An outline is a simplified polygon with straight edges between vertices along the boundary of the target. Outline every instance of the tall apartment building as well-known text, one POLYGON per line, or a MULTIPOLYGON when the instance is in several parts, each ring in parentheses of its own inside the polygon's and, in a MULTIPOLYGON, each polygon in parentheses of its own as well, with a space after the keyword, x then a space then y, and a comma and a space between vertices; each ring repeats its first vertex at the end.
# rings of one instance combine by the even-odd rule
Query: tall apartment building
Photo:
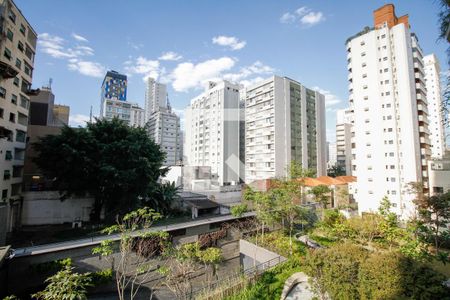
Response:
POLYGON ((426 86, 429 117, 430 144, 431 146, 431 157, 438 159, 442 158, 446 149, 445 145, 444 112, 442 105, 442 93, 440 83, 440 68, 438 58, 433 54, 423 57, 424 65, 426 86))
POLYGON ((182 139, 180 127, 180 118, 173 112, 167 97, 167 89, 166 85, 157 82, 152 78, 148 78, 147 83, 145 99, 145 113, 146 127, 150 136, 161 148, 166 154, 164 165, 169 166, 180 164, 183 160, 182 145, 182 139))
POLYGON ((69 123, 70 107, 66 105, 56 104, 53 107, 53 124, 56 126, 68 125, 69 123))
POLYGON ((332 167, 337 165, 337 146, 336 142, 327 142, 327 169, 332 167))
POLYGON ((160 108, 167 108, 167 85, 159 83, 153 78, 149 77, 147 80, 146 92, 145 97, 145 101, 146 121, 148 121, 153 113, 160 110, 160 108))
POLYGON ((210 166, 213 180, 217 182, 220 186, 239 183, 240 179, 240 166, 239 151, 240 147, 239 143, 240 101, 239 92, 240 86, 226 81, 210 82, 208 87, 202 94, 191 100, 190 104, 185 111, 185 138, 184 149, 187 160, 186 165, 193 166, 210 166))
POLYGON ((246 125, 245 138, 245 182, 251 182, 256 180, 288 176, 289 166, 292 161, 300 162, 304 168, 310 168, 316 170, 318 176, 326 175, 326 149, 324 96, 318 92, 305 87, 298 82, 286 77, 274 76, 246 88, 245 121, 246 125))
POLYGON ((144 127, 145 125, 145 110, 138 105, 138 104, 133 103, 131 104, 130 115, 130 126, 139 127, 144 127))
POLYGON ((5 242, 5 232, 9 232, 18 223, 20 208, 20 198, 25 149, 26 143, 30 96, 33 92, 31 87, 34 59, 36 48, 37 34, 28 22, 14 2, 10 0, 0 0, 0 27, 1 31, 0 54, 0 152, 0 189, 1 193, 0 206, 0 246, 5 242))
POLYGON ((352 136, 353 110, 346 108, 348 109, 341 109, 337 111, 336 126, 336 166, 340 167, 344 171, 346 175, 352 175, 351 167, 352 153, 351 154, 352 136))
POLYGON ((131 116, 131 108, 132 104, 128 102, 126 97, 127 91, 127 76, 112 70, 107 72, 103 81, 101 89, 101 103, 100 116, 109 120, 116 117, 123 121, 127 124, 130 124, 131 116))
POLYGON ((394 211, 404 219, 414 213, 413 195, 408 192, 408 183, 413 182, 422 182, 427 186, 427 160, 429 156, 429 148, 426 92, 424 82, 422 52, 418 44, 417 38, 410 30, 408 15, 396 17, 393 4, 388 4, 374 11, 374 28, 367 27, 362 31, 348 39, 346 43, 348 64, 349 96, 350 107, 353 112, 354 119, 352 148, 352 175, 357 177, 355 196, 360 212, 377 211, 381 200, 386 195, 392 203, 394 211))

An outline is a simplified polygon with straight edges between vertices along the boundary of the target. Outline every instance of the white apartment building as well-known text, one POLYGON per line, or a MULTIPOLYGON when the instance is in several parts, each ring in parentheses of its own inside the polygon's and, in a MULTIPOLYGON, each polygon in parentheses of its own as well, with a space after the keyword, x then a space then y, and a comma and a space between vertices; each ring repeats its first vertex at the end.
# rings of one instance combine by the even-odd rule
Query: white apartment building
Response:
POLYGON ((239 135, 240 111, 240 101, 239 92, 240 86, 226 81, 210 82, 206 90, 196 98, 192 99, 190 104, 185 111, 185 138, 184 149, 187 160, 184 165, 195 166, 211 166, 212 180, 216 181, 219 186, 237 184, 240 180, 240 161, 239 157, 240 141, 239 135))
POLYGON ((176 114, 172 112, 170 106, 164 110, 162 109, 153 113, 150 118, 146 126, 146 127, 151 138, 160 146, 162 151, 166 152, 166 157, 164 161, 164 166, 173 166, 181 163, 182 157, 182 150, 181 146, 182 140, 180 128, 180 118, 176 114))
POLYGON ((148 121, 153 113, 160 110, 161 107, 166 109, 167 105, 167 85, 159 83, 153 78, 149 77, 147 80, 146 90, 145 97, 145 103, 146 121, 148 121))
POLYGON ((352 135, 353 111, 348 108, 346 109, 341 109, 337 111, 336 126, 336 165, 344 170, 346 175, 352 175, 351 164, 352 156, 351 149, 352 139, 352 135))
POLYGON ((433 54, 431 54, 423 57, 424 64, 426 88, 427 92, 427 97, 429 116, 429 127, 430 134, 431 156, 432 158, 441 159, 443 156, 446 148, 445 147, 444 112, 442 106, 442 93, 440 83, 440 68, 438 58, 433 54))
POLYGON ((310 168, 317 171, 317 176, 326 175, 326 145, 324 96, 318 92, 305 87, 298 82, 286 77, 273 76, 246 88, 245 113, 245 180, 249 183, 256 180, 283 177, 287 177, 291 161, 300 162, 304 168, 310 168))
POLYGON ((327 168, 332 168, 330 167, 336 166, 337 162, 337 144, 334 142, 327 142, 327 168))
POLYGON ((414 214, 413 196, 408 191, 408 183, 413 182, 423 182, 427 187, 427 160, 429 156, 429 149, 426 93, 423 75, 422 53, 415 35, 411 33, 407 15, 396 18, 393 4, 388 4, 374 11, 375 28, 366 27, 363 31, 348 39, 346 43, 349 75, 349 101, 354 117, 352 149, 352 175, 357 177, 354 196, 360 212, 377 211, 381 200, 386 195, 392 203, 394 211, 404 219, 414 214))
POLYGON ((145 125, 145 110, 138 105, 138 104, 133 103, 131 104, 130 113, 130 126, 139 127, 144 127, 145 125))
POLYGON ((166 157, 164 163, 165 166, 173 166, 181 163, 183 158, 182 147, 182 138, 180 128, 180 119, 173 111, 168 101, 166 85, 157 82, 152 78, 148 78, 147 83, 145 99, 145 117, 146 127, 150 136, 156 143, 160 145, 161 149, 166 153, 166 157))
POLYGON ((10 231, 17 225, 20 215, 22 181, 25 149, 27 138, 27 129, 29 118, 30 95, 36 94, 31 88, 34 61, 36 48, 37 34, 28 22, 14 2, 9 0, 0 0, 0 28, 2 28, 2 35, 0 45, 0 145, 0 189, 1 193, 0 206, 0 247, 5 241, 5 233, 10 231))

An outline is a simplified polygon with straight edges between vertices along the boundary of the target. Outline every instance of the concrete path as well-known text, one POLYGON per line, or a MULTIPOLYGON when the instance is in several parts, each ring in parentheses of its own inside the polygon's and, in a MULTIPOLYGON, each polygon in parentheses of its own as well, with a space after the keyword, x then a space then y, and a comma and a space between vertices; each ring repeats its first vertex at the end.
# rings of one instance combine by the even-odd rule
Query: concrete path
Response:
MULTIPOLYGON (((41 254, 58 251, 90 246, 99 244, 105 240, 111 240, 115 241, 120 239, 120 234, 114 234, 112 235, 105 235, 89 238, 73 240, 63 242, 53 243, 29 247, 15 249, 15 253, 16 257, 21 257, 41 254)), ((136 231, 135 237, 143 232, 170 231, 192 227, 213 223, 233 220, 257 215, 253 212, 248 212, 239 217, 235 217, 231 215, 227 215, 214 217, 210 217, 206 219, 194 220, 186 222, 162 226, 157 226, 144 230, 136 231)))

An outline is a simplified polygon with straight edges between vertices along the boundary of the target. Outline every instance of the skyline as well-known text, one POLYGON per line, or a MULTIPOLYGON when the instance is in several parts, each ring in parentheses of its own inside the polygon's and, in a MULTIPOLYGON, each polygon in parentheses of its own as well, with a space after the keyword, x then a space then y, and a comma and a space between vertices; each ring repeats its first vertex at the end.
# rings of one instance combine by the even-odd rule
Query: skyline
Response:
MULTIPOLYGON (((201 83, 208 79, 224 78, 232 81, 249 82, 267 78, 273 74, 290 77, 318 90, 325 94, 327 110, 327 141, 334 141, 336 109, 348 107, 348 100, 345 40, 367 26, 373 26, 372 11, 387 2, 378 0, 373 3, 348 2, 336 4, 323 1, 261 2, 249 1, 245 2, 209 3, 172 1, 168 3, 150 3, 138 1, 126 7, 122 5, 102 7, 105 2, 85 3, 82 7, 75 2, 61 3, 51 0, 37 3, 17 0, 17 4, 39 34, 33 86, 40 87, 53 78, 53 91, 56 96, 56 103, 71 105, 71 125, 79 125, 79 121, 88 117, 91 104, 94 114, 98 116, 100 105, 100 86, 106 71, 111 69, 129 75, 127 100, 144 107, 145 86, 142 78, 150 75, 167 84, 170 103, 177 114, 182 114, 189 101, 202 92, 201 83), (93 10, 96 14, 82 14, 86 9, 93 10), (116 51, 111 51, 113 41, 117 41, 116 51), (149 28, 149 30, 128 30, 131 28, 149 28), (134 14, 132 19, 122 17, 134 14)), ((442 70, 448 70, 445 57, 445 43, 436 43, 438 33, 437 18, 438 4, 431 1, 398 1, 394 3, 399 14, 409 14, 412 30, 419 38, 424 54, 435 53, 440 61, 442 70)))

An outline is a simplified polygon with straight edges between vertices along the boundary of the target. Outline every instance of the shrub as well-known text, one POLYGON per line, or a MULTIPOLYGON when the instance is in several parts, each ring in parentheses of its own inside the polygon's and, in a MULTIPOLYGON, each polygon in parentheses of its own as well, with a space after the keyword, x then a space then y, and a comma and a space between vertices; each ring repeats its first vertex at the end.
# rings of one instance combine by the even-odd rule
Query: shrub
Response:
POLYGON ((90 278, 91 276, 91 283, 95 286, 101 285, 109 283, 113 280, 113 272, 111 268, 107 269, 106 269, 92 273, 91 272, 90 278))

